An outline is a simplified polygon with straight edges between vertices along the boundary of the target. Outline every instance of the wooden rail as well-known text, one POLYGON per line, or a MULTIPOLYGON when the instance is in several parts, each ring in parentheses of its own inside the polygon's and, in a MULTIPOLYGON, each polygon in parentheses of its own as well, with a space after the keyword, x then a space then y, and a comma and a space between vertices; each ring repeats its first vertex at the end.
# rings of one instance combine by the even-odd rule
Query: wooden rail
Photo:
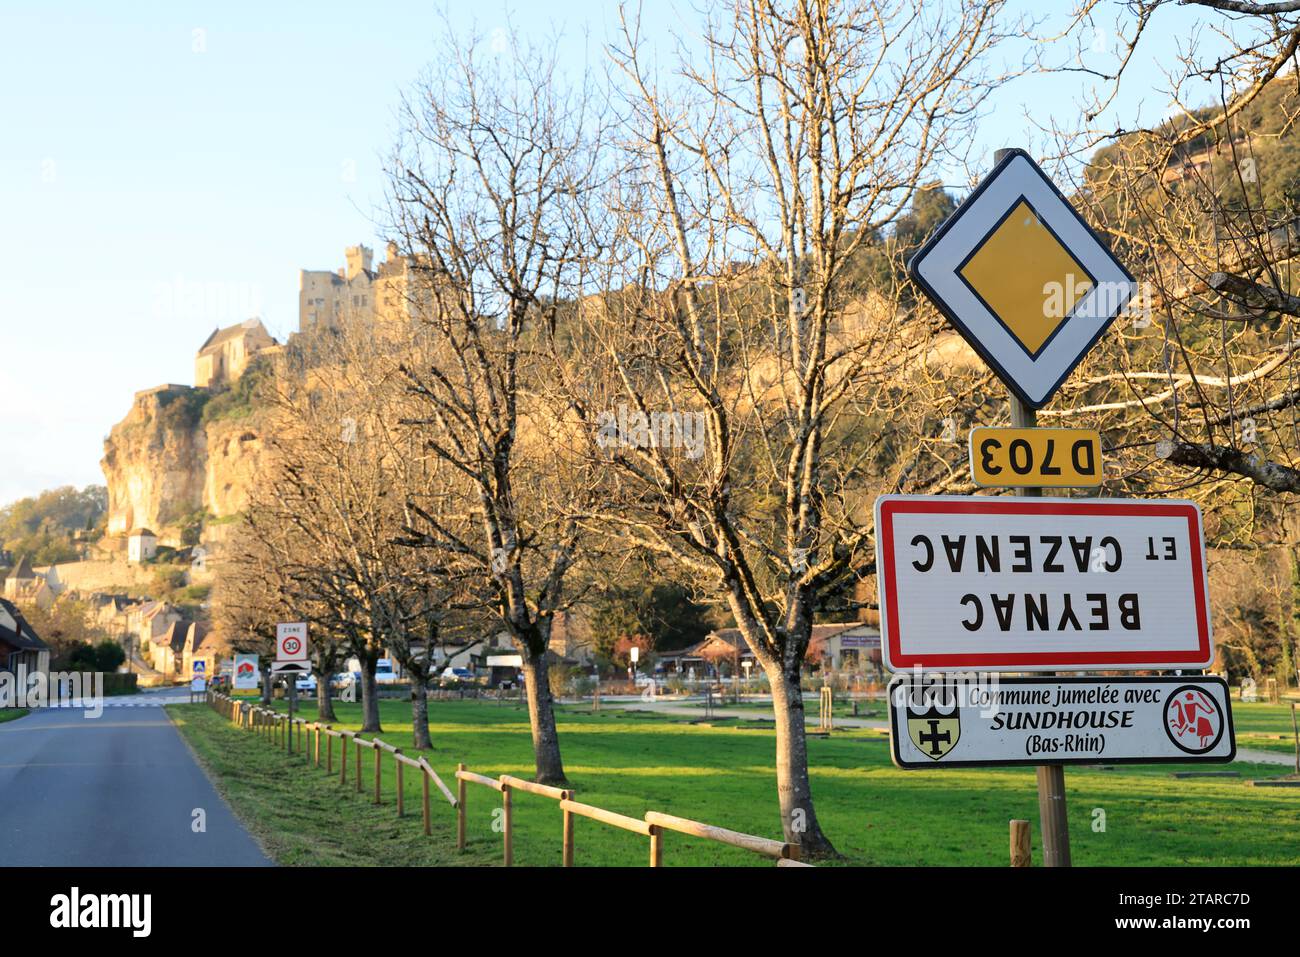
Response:
POLYGON ((503 774, 495 778, 469 770, 463 763, 457 765, 455 795, 423 755, 414 758, 376 737, 364 738, 357 732, 299 718, 289 719, 277 711, 249 702, 238 701, 220 692, 208 691, 208 701, 214 710, 230 719, 239 728, 262 737, 275 746, 292 754, 295 744, 308 765, 320 769, 323 738, 326 774, 334 773, 334 740, 340 741, 338 784, 347 785, 349 741, 353 752, 354 788, 359 793, 363 790, 362 751, 369 748, 373 755, 373 804, 382 804, 382 758, 386 753, 394 758, 397 816, 405 815, 405 768, 413 768, 420 776, 424 834, 432 835, 431 789, 435 786, 457 815, 457 849, 463 851, 467 845, 467 784, 489 788, 501 794, 504 864, 513 865, 513 792, 519 791, 557 801, 562 815, 562 866, 574 866, 576 818, 581 817, 650 838, 649 864, 653 867, 663 866, 664 833, 670 830, 770 857, 781 867, 811 866, 799 860, 799 846, 652 811, 640 819, 574 800, 574 791, 503 774))
POLYGON ((759 837, 658 812, 650 811, 645 814, 646 822, 671 830, 743 849, 777 859, 799 859, 799 845, 759 837))
POLYGON ((612 811, 566 799, 561 801, 560 806, 563 813, 562 867, 574 867, 575 849, 575 815, 585 817, 615 827, 630 831, 650 838, 650 867, 662 866, 662 833, 660 828, 656 825, 612 811))

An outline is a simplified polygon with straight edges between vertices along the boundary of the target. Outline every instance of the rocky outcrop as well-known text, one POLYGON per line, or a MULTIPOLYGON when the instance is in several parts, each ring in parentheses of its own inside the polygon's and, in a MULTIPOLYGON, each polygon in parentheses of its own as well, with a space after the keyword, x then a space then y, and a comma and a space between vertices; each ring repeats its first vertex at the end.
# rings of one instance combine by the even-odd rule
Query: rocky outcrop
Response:
POLYGON ((203 504, 210 516, 218 519, 227 518, 241 513, 248 505, 250 491, 264 462, 265 450, 262 438, 249 419, 211 422, 206 429, 206 457, 203 504))
POLYGON ((157 531, 161 544, 179 545, 182 535, 200 520, 229 518, 247 506, 249 490, 259 470, 263 447, 254 415, 204 422, 203 410, 212 396, 210 392, 185 386, 169 385, 137 393, 129 414, 109 432, 101 464, 109 491, 108 534, 121 536, 134 527, 145 526, 157 531))

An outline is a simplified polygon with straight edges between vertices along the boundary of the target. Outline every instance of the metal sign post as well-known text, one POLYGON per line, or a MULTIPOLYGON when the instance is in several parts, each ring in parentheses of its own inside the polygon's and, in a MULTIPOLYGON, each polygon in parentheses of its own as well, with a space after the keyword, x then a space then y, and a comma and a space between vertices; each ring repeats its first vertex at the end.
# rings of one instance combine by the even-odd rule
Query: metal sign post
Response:
POLYGON ((297 690, 296 692, 297 677, 291 674, 288 678, 288 693, 289 711, 288 734, 288 749, 291 753, 293 749, 294 718, 296 708, 297 690))
MULTIPOLYGON (((1041 826, 1044 867, 1071 867, 1068 823, 1068 815, 1064 776, 1064 765, 1050 764, 1036 766, 1036 776, 1041 826)), ((1037 412, 1008 389, 1011 423, 1014 428, 1035 428, 1037 412)), ((1042 489, 1033 485, 1014 489, 1014 494, 1021 497, 1041 497, 1042 489)))
MULTIPOLYGON (((1036 776, 1041 825, 1044 867, 1067 867, 1071 866, 1068 825, 1068 817, 1063 764, 1049 764, 1036 766, 1036 776)), ((1015 390, 1008 388, 1008 397, 1011 427, 1016 428, 1036 428, 1036 410, 1017 395, 1015 390)), ((1042 497, 1042 487, 1024 486, 1014 490, 1014 495, 1022 497, 1042 497)), ((995 165, 1012 155, 1013 151, 1008 149, 995 151, 995 165)))

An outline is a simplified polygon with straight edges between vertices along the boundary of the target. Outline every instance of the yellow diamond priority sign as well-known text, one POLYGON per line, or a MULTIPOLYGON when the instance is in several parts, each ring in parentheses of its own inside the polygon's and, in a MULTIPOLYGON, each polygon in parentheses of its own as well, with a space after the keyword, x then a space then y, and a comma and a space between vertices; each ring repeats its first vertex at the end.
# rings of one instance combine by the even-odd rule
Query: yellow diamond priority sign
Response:
POLYGON ((981 184, 909 262, 909 274, 963 336, 1020 399, 1034 408, 1042 407, 1137 291, 1137 284, 1028 155, 1020 150, 1010 150, 981 184))

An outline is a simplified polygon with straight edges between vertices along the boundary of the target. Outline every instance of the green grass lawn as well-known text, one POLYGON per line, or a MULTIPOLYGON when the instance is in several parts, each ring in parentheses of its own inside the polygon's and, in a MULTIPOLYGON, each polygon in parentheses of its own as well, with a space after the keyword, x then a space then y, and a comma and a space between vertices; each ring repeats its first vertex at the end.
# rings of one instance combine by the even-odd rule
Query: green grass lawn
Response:
POLYGON ((496 847, 482 842, 461 856, 455 851, 455 820, 445 803, 436 810, 431 838, 422 833, 418 779, 410 789, 405 819, 398 820, 391 797, 386 807, 374 807, 368 794, 357 794, 352 786, 351 767, 346 788, 333 776, 307 768, 302 758, 288 756, 251 733, 238 731, 204 705, 184 705, 166 708, 223 795, 275 861, 284 865, 323 866, 440 866, 496 863, 496 847))
POLYGON ((23 717, 29 713, 29 710, 24 708, 6 708, 0 710, 0 723, 11 721, 23 717))
MULTIPOLYGON (((886 736, 870 731, 848 731, 809 740, 815 802, 824 828, 849 863, 869 865, 1006 865, 1009 819, 1034 820, 1036 861, 1039 847, 1035 782, 1033 768, 900 771, 891 764, 886 736)), ((736 721, 708 727, 661 715, 605 710, 593 716, 585 705, 561 708, 559 724, 566 769, 579 800, 636 817, 658 810, 750 833, 779 839, 773 760, 774 731, 736 721)), ((1185 766, 1066 769, 1073 858, 1076 865, 1197 865, 1300 864, 1300 845, 1288 837, 1300 823, 1300 790, 1249 788, 1246 779, 1286 774, 1287 767, 1237 764, 1241 779, 1172 779, 1170 773, 1185 766)), ((447 848, 455 814, 444 802, 433 805, 440 835, 425 840, 415 817, 399 826, 394 819, 392 759, 384 758, 384 808, 373 808, 314 769, 225 724, 203 705, 172 708, 187 735, 223 779, 233 805, 258 828, 309 827, 280 809, 287 800, 312 795, 311 828, 357 836, 375 827, 384 840, 375 863, 481 863, 499 860, 500 835, 492 830, 500 795, 471 784, 467 801, 472 854, 463 859, 447 848)), ((526 712, 515 703, 431 702, 432 764, 452 788, 456 762, 491 777, 504 773, 530 778, 533 768, 526 712)), ((516 865, 558 865, 560 852, 560 814, 553 800, 519 792, 514 796, 516 865)), ((648 854, 646 839, 587 820, 576 822, 578 865, 641 865, 648 854)), ((669 833, 664 857, 666 865, 768 864, 751 854, 669 833)), ((383 701, 383 740, 403 748, 411 745, 409 703, 383 701)), ((271 849, 285 863, 334 861, 308 849, 324 837, 282 837, 289 854, 271 849)), ((359 728, 359 705, 337 704, 341 727, 359 728)), ((418 781, 408 778, 410 809, 418 807, 418 781)))
POLYGON ((1234 701, 1231 706, 1238 747, 1275 751, 1294 754, 1295 746, 1290 704, 1246 703, 1234 701))

